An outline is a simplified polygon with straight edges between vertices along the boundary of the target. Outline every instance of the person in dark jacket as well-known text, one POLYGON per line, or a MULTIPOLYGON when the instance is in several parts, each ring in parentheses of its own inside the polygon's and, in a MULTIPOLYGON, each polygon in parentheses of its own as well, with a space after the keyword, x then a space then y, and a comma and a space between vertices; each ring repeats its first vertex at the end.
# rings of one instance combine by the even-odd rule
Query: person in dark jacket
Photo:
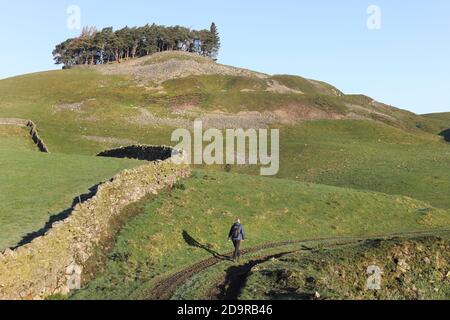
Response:
POLYGON ((229 241, 232 240, 235 249, 232 257, 234 261, 239 261, 240 257, 240 249, 241 241, 245 241, 246 238, 244 228, 239 218, 238 217, 230 230, 228 238, 229 241))

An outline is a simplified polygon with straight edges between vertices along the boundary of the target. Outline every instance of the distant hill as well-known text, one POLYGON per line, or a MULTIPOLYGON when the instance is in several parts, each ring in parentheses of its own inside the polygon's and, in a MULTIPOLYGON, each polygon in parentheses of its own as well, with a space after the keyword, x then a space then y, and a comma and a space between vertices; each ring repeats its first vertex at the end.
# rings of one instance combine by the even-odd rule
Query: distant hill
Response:
POLYGON ((444 129, 448 129, 450 126, 450 112, 446 113, 436 113, 423 115, 423 116, 433 120, 440 124, 440 128, 444 129))

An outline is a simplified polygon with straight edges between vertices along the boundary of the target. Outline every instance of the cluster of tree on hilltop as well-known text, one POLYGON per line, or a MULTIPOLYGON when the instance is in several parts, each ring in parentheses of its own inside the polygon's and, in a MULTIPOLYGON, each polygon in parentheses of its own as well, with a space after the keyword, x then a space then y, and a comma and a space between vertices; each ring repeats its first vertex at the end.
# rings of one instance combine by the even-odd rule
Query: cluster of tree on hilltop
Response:
POLYGON ((56 64, 62 64, 67 67, 84 64, 92 65, 109 63, 110 62, 120 62, 125 59, 140 57, 163 51, 176 50, 191 52, 216 59, 220 48, 220 37, 216 25, 212 23, 210 30, 192 30, 181 26, 167 27, 154 24, 141 27, 125 28, 115 31, 111 27, 102 29, 100 32, 94 27, 85 27, 79 37, 69 39, 57 45, 53 53, 54 59, 56 64))

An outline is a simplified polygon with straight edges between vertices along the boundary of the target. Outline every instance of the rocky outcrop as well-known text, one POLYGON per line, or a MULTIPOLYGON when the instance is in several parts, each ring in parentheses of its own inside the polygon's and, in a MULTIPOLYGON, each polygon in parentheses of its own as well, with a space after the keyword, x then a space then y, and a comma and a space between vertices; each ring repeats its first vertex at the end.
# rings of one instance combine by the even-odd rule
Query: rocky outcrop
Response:
POLYGON ((44 236, 36 238, 30 243, 13 250, 7 250, 0 254, 0 299, 41 299, 53 294, 67 294, 70 290, 74 275, 80 274, 83 279, 82 270, 86 268, 89 260, 101 246, 103 242, 114 236, 111 224, 118 219, 126 206, 152 194, 156 194, 161 190, 171 186, 181 179, 190 175, 190 166, 176 165, 170 160, 153 162, 134 169, 124 171, 115 176, 112 180, 99 186, 96 195, 86 202, 75 206, 72 213, 67 219, 55 223, 52 227, 44 236))

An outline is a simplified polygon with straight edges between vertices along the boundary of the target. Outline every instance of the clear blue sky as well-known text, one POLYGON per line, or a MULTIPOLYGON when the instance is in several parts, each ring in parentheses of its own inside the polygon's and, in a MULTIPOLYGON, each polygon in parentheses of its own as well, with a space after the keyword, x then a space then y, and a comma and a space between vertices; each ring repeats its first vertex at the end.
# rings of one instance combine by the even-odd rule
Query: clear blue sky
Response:
POLYGON ((166 25, 178 24, 194 28, 208 28, 212 21, 217 22, 222 38, 222 48, 219 59, 221 63, 244 67, 268 73, 283 73, 299 75, 328 82, 347 93, 364 93, 384 102, 419 113, 450 111, 450 1, 446 0, 344 0, 340 1, 324 0, 307 1, 293 0, 239 0, 216 1, 210 0, 158 0, 97 1, 77 0, 66 1, 44 0, 0 0, 0 38, 2 42, 0 53, 0 78, 27 73, 57 68, 53 63, 51 53, 54 45, 80 32, 66 27, 68 5, 78 5, 81 9, 82 25, 94 25, 100 28, 108 26, 138 26, 153 22, 166 25), (381 30, 368 30, 366 23, 369 16, 366 11, 370 4, 381 8, 381 30))

